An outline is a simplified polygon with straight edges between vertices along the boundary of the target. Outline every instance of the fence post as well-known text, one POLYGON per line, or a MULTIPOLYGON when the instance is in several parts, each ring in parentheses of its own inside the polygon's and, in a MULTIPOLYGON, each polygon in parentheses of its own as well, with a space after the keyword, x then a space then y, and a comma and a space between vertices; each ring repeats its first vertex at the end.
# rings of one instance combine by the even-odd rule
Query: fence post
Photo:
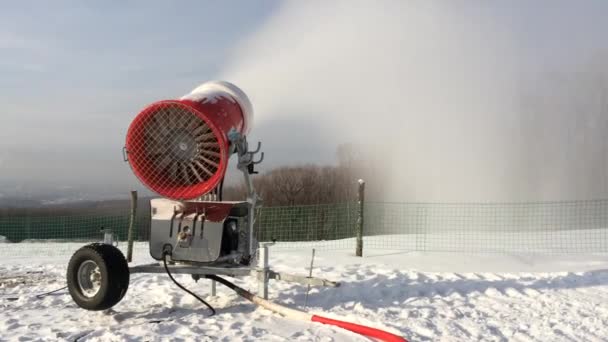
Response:
POLYGON ((133 246, 134 234, 134 230, 137 208, 137 191, 131 191, 131 201, 130 220, 128 230, 128 237, 127 258, 127 262, 132 262, 133 246))
POLYGON ((359 179, 358 184, 359 184, 358 195, 358 213, 356 229, 356 256, 362 257, 363 243, 363 237, 364 215, 364 201, 365 187, 365 183, 363 179, 359 179))

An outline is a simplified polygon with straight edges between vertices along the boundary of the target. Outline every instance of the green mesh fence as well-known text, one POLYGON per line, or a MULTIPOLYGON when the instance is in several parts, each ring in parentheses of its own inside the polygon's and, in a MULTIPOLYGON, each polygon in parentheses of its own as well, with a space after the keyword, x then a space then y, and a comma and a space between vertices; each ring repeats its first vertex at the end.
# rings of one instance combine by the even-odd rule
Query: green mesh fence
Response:
MULTIPOLYGON (((126 239, 130 216, 130 211, 128 207, 123 209, 82 210, 82 212, 54 214, 50 212, 33 214, 26 211, 16 213, 0 214, 0 235, 11 242, 32 242, 38 240, 86 240, 98 238, 102 235, 101 230, 110 228, 116 236, 122 240, 126 239)), ((138 228, 135 236, 135 240, 147 240, 149 233, 150 211, 148 201, 138 204, 139 208, 135 223, 138 228)))
POLYGON ((283 207, 272 207, 262 208, 258 211, 255 227, 256 238, 260 241, 275 241, 280 242, 272 248, 287 248, 310 247, 333 249, 355 248, 353 238, 356 234, 355 227, 357 216, 357 205, 353 203, 342 203, 340 204, 318 205, 283 207))
POLYGON ((507 253, 512 252, 556 252, 563 253, 590 252, 608 252, 608 200, 523 203, 459 203, 455 204, 443 203, 365 203, 365 226, 364 235, 367 237, 365 247, 372 248, 420 251, 489 252, 507 253))
MULTIPOLYGON (((510 253, 514 252, 537 253, 559 253, 608 252, 608 200, 530 203, 468 203, 464 204, 422 203, 365 203, 364 251, 371 249, 410 251, 438 251, 510 253)), ((122 242, 126 239, 129 220, 129 207, 105 209, 90 209, 58 214, 52 212, 12 211, 0 211, 0 238, 7 243, 0 243, 0 256, 15 258, 38 256, 69 255, 87 241, 99 241, 102 237, 101 228, 111 229, 122 242)), ((255 230, 259 241, 277 241, 274 249, 313 248, 330 250, 349 249, 354 253, 358 207, 356 203, 262 208, 258 210, 255 230)), ((142 241, 149 239, 149 201, 139 201, 136 221, 135 240, 142 241)))
MULTIPOLYGON (((103 237, 102 229, 110 229, 120 241, 126 241, 130 215, 129 201, 125 201, 126 204, 119 207, 114 206, 109 208, 51 209, 34 208, 30 209, 0 209, 0 257, 17 258, 22 258, 46 256, 69 256, 81 246, 89 242, 101 241, 103 237)), ((135 222, 135 240, 145 241, 149 238, 150 210, 149 201, 142 200, 138 202, 138 210, 135 222)), ((118 243, 122 250, 126 247, 126 243, 118 243)))

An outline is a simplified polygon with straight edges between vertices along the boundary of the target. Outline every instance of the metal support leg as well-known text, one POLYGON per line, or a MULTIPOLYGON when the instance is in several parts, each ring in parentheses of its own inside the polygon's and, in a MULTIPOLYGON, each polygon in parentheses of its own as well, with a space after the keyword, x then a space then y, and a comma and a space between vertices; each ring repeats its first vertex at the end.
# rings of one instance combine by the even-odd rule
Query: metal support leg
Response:
POLYGON ((114 241, 114 235, 110 229, 105 229, 104 231, 103 229, 104 237, 103 243, 105 244, 117 246, 115 239, 114 241))
POLYGON ((263 246, 258 249, 258 265, 257 269, 258 285, 258 291, 257 295, 265 299, 268 299, 268 286, 269 278, 268 274, 269 269, 268 262, 268 246, 263 246))
POLYGON ((217 281, 213 280, 211 282, 211 296, 216 296, 216 282, 217 281))

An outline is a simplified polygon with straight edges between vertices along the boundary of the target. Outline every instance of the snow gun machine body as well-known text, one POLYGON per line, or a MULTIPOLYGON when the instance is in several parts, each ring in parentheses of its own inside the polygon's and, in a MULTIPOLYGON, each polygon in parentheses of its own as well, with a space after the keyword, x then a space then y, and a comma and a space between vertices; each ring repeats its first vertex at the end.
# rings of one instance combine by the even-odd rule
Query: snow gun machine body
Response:
POLYGON ((142 110, 132 122, 128 130, 124 152, 133 172, 146 187, 164 197, 151 200, 150 255, 157 260, 162 260, 167 253, 173 261, 221 266, 250 265, 257 247, 253 232, 255 212, 260 203, 249 176, 254 173, 254 166, 263 160, 263 152, 256 161, 253 157, 260 152, 260 143, 255 150, 250 152, 246 138, 251 128, 253 116, 252 104, 242 90, 228 82, 212 81, 203 84, 178 100, 166 100, 153 103, 142 110), (222 195, 223 185, 229 158, 234 154, 238 156, 237 168, 243 173, 248 192, 246 201, 223 201, 222 195))

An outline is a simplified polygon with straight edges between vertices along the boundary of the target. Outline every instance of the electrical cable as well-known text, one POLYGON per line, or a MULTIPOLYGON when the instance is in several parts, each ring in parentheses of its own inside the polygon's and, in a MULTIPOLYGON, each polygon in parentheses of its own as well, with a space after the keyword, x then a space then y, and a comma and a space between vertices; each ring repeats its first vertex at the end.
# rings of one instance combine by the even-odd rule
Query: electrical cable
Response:
POLYGON ((68 288, 68 286, 63 286, 65 287, 60 288, 44 293, 36 295, 35 297, 38 298, 38 299, 46 296, 60 291, 68 288))
POLYGON ((174 283, 181 289, 189 294, 194 297, 206 306, 208 307, 211 312, 211 316, 215 315, 216 313, 215 309, 208 303, 197 295, 183 286, 178 282, 176 280, 172 275, 167 265, 167 257, 170 253, 163 253, 163 262, 165 270, 167 274, 174 283))
MULTIPOLYGON (((48 295, 58 292, 67 288, 67 286, 66 286, 47 292, 38 294, 33 296, 37 299, 40 299, 48 295)), ((20 296, 7 295, 5 296, 0 297, 0 299, 10 301, 16 301, 18 300, 22 297, 20 296)))
POLYGON ((218 193, 218 197, 219 201, 222 201, 223 199, 223 189, 224 183, 224 179, 223 177, 219 185, 218 193))

